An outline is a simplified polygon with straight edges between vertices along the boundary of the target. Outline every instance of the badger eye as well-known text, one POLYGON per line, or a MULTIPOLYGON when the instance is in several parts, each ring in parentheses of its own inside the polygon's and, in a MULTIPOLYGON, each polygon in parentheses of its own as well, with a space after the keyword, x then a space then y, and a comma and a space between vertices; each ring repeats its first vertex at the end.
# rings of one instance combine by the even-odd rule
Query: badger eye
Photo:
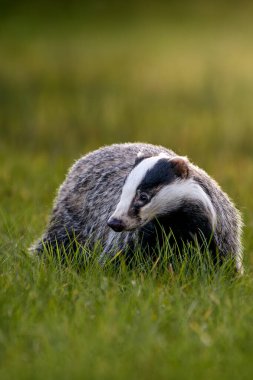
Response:
POLYGON ((139 198, 139 199, 141 202, 145 202, 145 203, 149 201, 149 197, 148 194, 144 193, 145 192, 140 193, 139 198))

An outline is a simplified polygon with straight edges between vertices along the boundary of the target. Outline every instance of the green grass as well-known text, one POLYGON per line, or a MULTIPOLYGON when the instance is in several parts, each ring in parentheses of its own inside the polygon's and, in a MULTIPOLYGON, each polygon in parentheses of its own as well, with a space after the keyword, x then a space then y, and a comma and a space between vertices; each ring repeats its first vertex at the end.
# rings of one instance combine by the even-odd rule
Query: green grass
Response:
POLYGON ((109 265, 103 270, 92 260, 85 269, 76 272, 75 262, 62 266, 55 260, 41 260, 18 254, 13 257, 1 257, 1 355, 4 359, 0 373, 2 378, 86 378, 169 378, 193 378, 199 377, 226 378, 250 378, 250 369, 249 356, 253 350, 250 332, 252 333, 252 279, 247 276, 242 279, 235 279, 226 267, 215 271, 205 267, 205 260, 197 261, 185 260, 172 271, 164 259, 161 264, 152 267, 143 265, 134 270, 128 270, 123 264, 116 268, 109 265))
POLYGON ((252 164, 253 150, 253 66, 251 9, 243 5, 240 10, 214 7, 210 13, 193 8, 191 13, 165 13, 158 17, 140 17, 140 7, 137 19, 130 17, 130 13, 110 24, 100 11, 98 19, 90 19, 83 9, 70 14, 64 12, 58 17, 18 12, 2 17, 0 25, 0 379, 84 378, 96 379, 251 379, 253 375, 253 232, 252 164), (64 266, 52 259, 43 260, 27 255, 27 248, 42 232, 45 227, 55 193, 70 165, 83 154, 104 144, 138 140, 162 144, 188 157, 213 175, 234 200, 243 214, 245 225, 243 237, 246 273, 243 278, 234 277, 227 266, 215 270, 204 261, 187 259, 180 263, 175 258, 163 259, 153 266, 139 261, 134 270, 127 269, 123 262, 117 268, 112 264, 102 270, 93 259, 84 267, 78 268, 75 260, 64 266))

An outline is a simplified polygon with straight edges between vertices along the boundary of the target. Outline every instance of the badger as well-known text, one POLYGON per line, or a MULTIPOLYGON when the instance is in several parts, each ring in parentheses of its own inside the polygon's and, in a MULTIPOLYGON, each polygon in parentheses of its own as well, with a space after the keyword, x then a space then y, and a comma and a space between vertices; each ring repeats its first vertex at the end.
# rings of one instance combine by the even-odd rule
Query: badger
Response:
POLYGON ((219 185, 203 170, 189 161, 187 157, 178 155, 173 151, 164 147, 143 143, 124 143, 103 147, 87 154, 77 161, 70 169, 64 182, 60 187, 54 203, 52 214, 45 232, 41 238, 30 248, 34 252, 40 252, 49 247, 54 251, 60 247, 68 252, 71 240, 77 241, 80 248, 88 245, 92 248, 99 242, 102 248, 102 252, 100 258, 101 262, 107 257, 112 257, 119 251, 124 252, 134 250, 139 245, 150 252, 154 248, 162 235, 172 236, 179 247, 186 243, 207 240, 209 249, 221 258, 232 257, 235 263, 235 268, 239 273, 243 273, 241 237, 242 223, 240 214, 226 193, 222 191, 219 185))

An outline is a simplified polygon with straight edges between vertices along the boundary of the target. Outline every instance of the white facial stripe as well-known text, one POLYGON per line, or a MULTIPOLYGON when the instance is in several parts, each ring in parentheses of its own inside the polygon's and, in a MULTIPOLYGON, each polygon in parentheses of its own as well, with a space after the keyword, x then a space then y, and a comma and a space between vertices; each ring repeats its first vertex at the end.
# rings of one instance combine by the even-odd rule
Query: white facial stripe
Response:
POLYGON ((179 180, 173 184, 164 187, 156 194, 150 203, 143 207, 140 214, 141 219, 146 222, 152 219, 158 215, 165 214, 178 208, 183 201, 188 200, 197 200, 202 203, 205 208, 209 214, 213 229, 216 224, 216 213, 210 199, 203 189, 194 180, 190 179, 188 180, 179 180))
POLYGON ((136 193, 137 188, 145 176, 148 170, 149 170, 162 158, 168 158, 168 156, 162 153, 157 156, 151 157, 145 159, 130 172, 123 187, 121 197, 116 209, 112 217, 118 218, 116 217, 121 217, 127 213, 129 209, 131 203, 136 193))

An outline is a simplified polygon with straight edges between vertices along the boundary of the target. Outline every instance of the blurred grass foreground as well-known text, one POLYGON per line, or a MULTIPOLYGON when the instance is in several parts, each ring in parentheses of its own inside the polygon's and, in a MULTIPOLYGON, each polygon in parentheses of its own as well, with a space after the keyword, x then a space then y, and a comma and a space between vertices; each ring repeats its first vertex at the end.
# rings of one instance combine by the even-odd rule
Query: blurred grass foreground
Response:
POLYGON ((253 307, 252 300, 253 232, 252 166, 253 150, 253 5, 249 2, 169 2, 131 1, 125 2, 37 1, 1 1, 0 22, 0 357, 0 379, 84 378, 121 379, 196 379, 200 378, 223 379, 251 379, 253 375, 253 307), (189 158, 216 178, 242 211, 245 223, 244 238, 246 274, 243 279, 226 279, 221 272, 211 277, 197 276, 145 274, 124 269, 117 274, 105 273, 99 268, 80 271, 27 257, 27 247, 43 232, 56 190, 62 181, 69 166, 83 154, 102 145, 127 141, 142 141, 164 145, 189 158))

